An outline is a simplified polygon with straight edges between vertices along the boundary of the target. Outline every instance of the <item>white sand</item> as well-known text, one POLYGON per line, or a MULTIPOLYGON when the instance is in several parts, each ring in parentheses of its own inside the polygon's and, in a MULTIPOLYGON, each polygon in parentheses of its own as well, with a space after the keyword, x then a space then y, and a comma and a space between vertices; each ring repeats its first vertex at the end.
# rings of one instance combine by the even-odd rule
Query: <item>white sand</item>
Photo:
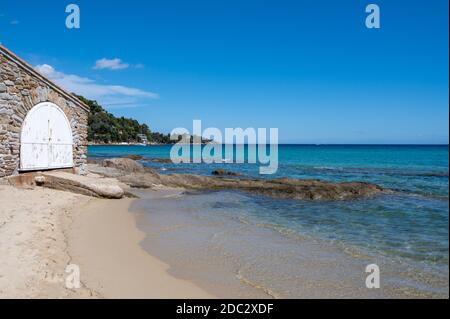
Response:
POLYGON ((69 251, 74 263, 80 266, 83 282, 89 287, 97 291, 106 298, 212 298, 213 296, 190 282, 170 276, 167 272, 169 266, 149 254, 140 247, 139 243, 144 238, 145 234, 136 228, 134 215, 128 211, 132 199, 112 200, 106 200, 102 199, 91 202, 77 210, 72 226, 69 232, 69 251))
POLYGON ((39 188, 31 189, 20 189, 0 184, 0 298, 165 298, 209 298, 213 296, 189 282, 170 276, 167 272, 168 266, 145 252, 139 245, 144 235, 136 227, 134 217, 128 210, 131 199, 111 200, 103 200, 61 191, 39 188), (65 283, 67 275, 65 271, 68 264, 75 264, 80 266, 81 289, 67 289, 65 283))
POLYGON ((66 242, 62 226, 70 220, 68 208, 88 202, 89 198, 84 196, 70 193, 39 188, 32 190, 14 188, 10 186, 0 186, 0 298, 48 298, 89 297, 93 295, 89 289, 83 288, 72 291, 65 288, 65 266, 70 263, 70 257, 66 251, 66 242))

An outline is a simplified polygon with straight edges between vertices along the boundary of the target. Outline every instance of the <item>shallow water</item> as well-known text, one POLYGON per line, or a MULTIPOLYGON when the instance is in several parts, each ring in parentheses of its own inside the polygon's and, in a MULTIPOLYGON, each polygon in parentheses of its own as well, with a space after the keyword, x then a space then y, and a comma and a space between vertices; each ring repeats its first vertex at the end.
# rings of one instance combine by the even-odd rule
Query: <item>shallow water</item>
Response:
MULTIPOLYGON (((260 200, 267 201, 263 197, 227 191, 179 194, 175 196, 163 197, 153 196, 151 191, 140 191, 141 199, 133 207, 133 211, 144 212, 139 220, 139 227, 147 233, 147 237, 142 244, 145 249, 171 265, 171 274, 193 280, 219 296, 228 297, 322 298, 327 297, 442 297, 448 295, 448 268, 429 267, 402 257, 396 258, 336 240, 324 240, 311 231, 296 230, 288 225, 280 226, 284 223, 267 217, 273 215, 271 205, 262 210, 260 200), (365 284, 365 267, 373 262, 381 268, 382 289, 366 289, 365 284)), ((298 206, 298 215, 301 216, 302 208, 298 206)))
MULTIPOLYGON (((239 291, 240 296, 271 295, 278 297, 393 297, 448 296, 448 146, 301 146, 281 145, 279 151, 280 159, 279 170, 275 176, 258 176, 258 164, 175 164, 143 162, 163 173, 192 173, 209 175, 213 169, 224 168, 249 176, 267 178, 283 177, 304 178, 317 178, 334 181, 368 181, 396 190, 390 194, 362 200, 331 202, 317 202, 276 199, 237 192, 224 191, 188 194, 169 199, 160 198, 143 199, 136 209, 147 212, 140 222, 150 236, 143 246, 174 265, 189 265, 189 270, 173 267, 172 271, 181 276, 193 276, 205 285, 223 287, 224 291, 239 291), (376 262, 380 267, 383 289, 370 290, 365 287, 365 265, 376 262), (227 283, 217 283, 217 279, 203 278, 201 273, 212 274, 216 272, 226 273, 227 283)), ((90 157, 105 157, 137 154, 152 158, 167 158, 170 150, 169 146, 139 147, 106 147, 90 147, 90 157)), ((152 195, 143 193, 144 198, 152 195)))

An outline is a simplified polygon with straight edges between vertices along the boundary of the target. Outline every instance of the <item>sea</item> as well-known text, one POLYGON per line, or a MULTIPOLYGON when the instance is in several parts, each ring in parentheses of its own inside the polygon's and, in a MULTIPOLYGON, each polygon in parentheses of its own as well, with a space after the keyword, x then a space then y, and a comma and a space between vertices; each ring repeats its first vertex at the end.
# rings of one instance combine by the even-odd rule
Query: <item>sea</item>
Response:
POLYGON ((232 163, 240 151, 246 160, 255 150, 247 145, 234 146, 232 154, 222 149, 222 161, 213 164, 199 163, 186 163, 174 164, 169 161, 171 145, 137 146, 89 146, 88 153, 89 158, 105 158, 138 155, 143 157, 141 163, 163 174, 196 174, 210 176, 213 170, 220 168, 241 174, 242 178, 260 178, 269 179, 285 177, 303 179, 317 179, 335 182, 361 181, 377 184, 391 191, 369 198, 340 201, 310 201, 279 199, 237 191, 202 191, 169 192, 163 196, 149 190, 137 190, 140 198, 131 208, 137 216, 137 224, 147 235, 141 246, 171 266, 169 272, 175 276, 191 280, 220 297, 245 298, 449 298, 449 145, 278 145, 278 171, 271 175, 260 175, 259 163, 232 163), (373 276, 377 276, 380 285, 374 285, 373 276))

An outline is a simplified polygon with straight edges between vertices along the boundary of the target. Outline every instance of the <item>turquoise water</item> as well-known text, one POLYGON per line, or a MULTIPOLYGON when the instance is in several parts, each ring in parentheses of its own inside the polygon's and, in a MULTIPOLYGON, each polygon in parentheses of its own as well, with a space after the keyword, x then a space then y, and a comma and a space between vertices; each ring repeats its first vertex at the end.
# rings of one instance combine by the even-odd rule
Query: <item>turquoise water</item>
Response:
MULTIPOLYGON (((414 279, 392 276, 391 281, 406 285, 410 288, 429 293, 442 292, 442 287, 448 291, 449 221, 448 146, 341 146, 279 145, 279 168, 275 175, 258 175, 259 164, 178 164, 143 161, 146 166, 152 167, 163 173, 189 173, 209 175, 213 169, 222 168, 240 173, 244 176, 266 178, 288 177, 295 178, 310 178, 334 181, 363 181, 375 183, 395 191, 391 194, 386 194, 363 200, 328 202, 315 202, 275 199, 255 195, 224 191, 211 193, 187 195, 176 207, 186 215, 199 213, 204 221, 222 219, 222 230, 237 220, 246 227, 247 245, 253 248, 245 254, 232 243, 230 238, 227 243, 221 243, 221 249, 234 256, 238 253, 243 260, 259 251, 262 257, 268 254, 272 244, 283 239, 287 241, 282 247, 290 247, 291 257, 285 256, 283 266, 266 265, 271 269, 282 269, 286 264, 296 263, 296 237, 317 239, 352 255, 364 255, 392 268, 391 273, 414 273, 414 279), (266 243, 259 248, 260 227, 273 230, 270 236, 266 235, 266 243), (415 277, 426 278, 425 283, 415 277)), ((169 158, 170 146, 93 146, 89 148, 89 157, 113 157, 134 154, 150 158, 169 158)), ((159 211, 171 204, 164 202, 159 211)), ((244 239, 243 235, 235 234, 234 238, 244 239)), ((255 276, 258 272, 253 270, 250 275, 255 276)), ((248 154, 249 149, 239 150, 248 154)), ((232 158, 224 154, 224 159, 232 158)), ((268 269, 260 269, 263 274, 268 269)), ((276 290, 275 284, 269 284, 276 290)))
MULTIPOLYGON (((279 167, 277 173, 272 175, 259 175, 259 164, 241 164, 223 163, 204 165, 206 164, 185 164, 147 163, 148 166, 167 170, 167 172, 192 173, 206 175, 210 175, 211 171, 217 168, 223 168, 249 176, 263 178, 289 177, 294 178, 316 178, 334 181, 342 181, 359 180, 377 183, 388 188, 421 194, 448 198, 448 146, 327 146, 295 145, 279 145, 279 167)), ((151 158, 169 158, 171 146, 163 145, 159 146, 89 146, 89 157, 101 157, 122 156, 133 154, 151 158)), ((239 148, 235 153, 244 151, 246 160, 248 156, 248 147, 243 150, 239 148)), ((223 150, 223 160, 231 159, 223 150)))

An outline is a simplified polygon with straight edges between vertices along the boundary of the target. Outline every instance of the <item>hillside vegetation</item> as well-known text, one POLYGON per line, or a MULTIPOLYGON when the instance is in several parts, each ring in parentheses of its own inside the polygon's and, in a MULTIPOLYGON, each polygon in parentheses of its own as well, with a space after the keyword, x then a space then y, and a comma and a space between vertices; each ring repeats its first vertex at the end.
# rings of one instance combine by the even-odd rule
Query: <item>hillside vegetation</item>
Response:
POLYGON ((157 143, 164 144, 175 143, 170 138, 169 134, 163 134, 156 132, 152 132, 147 124, 140 124, 136 119, 121 117, 116 117, 107 111, 95 101, 87 99, 81 96, 76 96, 91 108, 88 118, 88 142, 99 144, 120 143, 139 143, 141 140, 138 135, 142 134, 146 136, 149 143, 157 143))

